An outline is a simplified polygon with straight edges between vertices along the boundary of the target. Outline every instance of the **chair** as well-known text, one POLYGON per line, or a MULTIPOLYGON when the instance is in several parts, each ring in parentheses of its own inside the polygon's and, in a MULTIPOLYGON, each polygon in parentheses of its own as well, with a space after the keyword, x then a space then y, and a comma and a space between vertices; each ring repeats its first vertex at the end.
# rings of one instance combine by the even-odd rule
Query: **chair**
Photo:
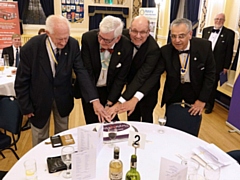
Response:
POLYGON ((195 115, 197 116, 190 115, 190 113, 188 111, 190 108, 192 106, 186 103, 173 103, 166 108, 166 117, 167 119, 166 126, 172 127, 182 131, 186 132, 195 136, 198 136, 199 131, 201 123, 202 117, 201 115, 195 115))
POLYGON ((5 157, 3 151, 7 149, 11 150, 17 159, 20 159, 15 151, 18 149, 16 145, 20 137, 22 120, 23 117, 20 111, 19 105, 17 101, 17 100, 12 97, 5 97, 0 100, 0 129, 2 129, 2 133, 0 130, 0 154, 4 159, 5 157))
POLYGON ((229 155, 234 159, 240 164, 240 150, 233 150, 226 153, 229 155))

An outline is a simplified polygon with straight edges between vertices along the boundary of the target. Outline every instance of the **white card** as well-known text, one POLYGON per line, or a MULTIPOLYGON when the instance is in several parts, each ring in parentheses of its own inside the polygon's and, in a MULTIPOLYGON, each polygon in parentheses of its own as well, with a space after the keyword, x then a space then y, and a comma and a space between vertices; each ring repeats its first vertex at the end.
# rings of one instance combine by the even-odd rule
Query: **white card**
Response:
POLYGON ((186 166, 175 162, 162 157, 161 160, 160 169, 159 180, 186 180, 187 178, 187 168, 186 166))
POLYGON ((96 154, 97 156, 103 146, 103 142, 102 131, 97 132, 93 131, 85 130, 81 128, 78 128, 78 152, 85 151, 94 148, 96 150, 96 154))
POLYGON ((129 134, 128 144, 129 146, 133 146, 134 143, 134 147, 141 148, 139 149, 144 149, 145 147, 146 138, 146 134, 143 134, 138 132, 130 131, 129 134))
POLYGON ((96 177, 96 149, 92 148, 94 149, 90 149, 79 152, 72 155, 72 180, 88 180, 96 177))

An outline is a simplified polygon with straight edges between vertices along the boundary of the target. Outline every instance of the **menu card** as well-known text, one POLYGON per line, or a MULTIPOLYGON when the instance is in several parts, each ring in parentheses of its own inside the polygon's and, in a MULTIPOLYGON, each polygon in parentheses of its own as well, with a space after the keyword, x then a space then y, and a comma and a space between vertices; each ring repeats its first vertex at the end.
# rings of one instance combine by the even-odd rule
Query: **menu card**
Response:
POLYGON ((187 168, 186 166, 172 161, 162 157, 161 160, 160 169, 159 180, 186 180, 187 178, 187 168))
POLYGON ((72 179, 77 180, 86 180, 97 177, 96 176, 96 162, 97 156, 103 146, 103 139, 102 130, 97 132, 93 131, 85 130, 81 128, 78 128, 78 152, 73 155, 72 162, 72 179))

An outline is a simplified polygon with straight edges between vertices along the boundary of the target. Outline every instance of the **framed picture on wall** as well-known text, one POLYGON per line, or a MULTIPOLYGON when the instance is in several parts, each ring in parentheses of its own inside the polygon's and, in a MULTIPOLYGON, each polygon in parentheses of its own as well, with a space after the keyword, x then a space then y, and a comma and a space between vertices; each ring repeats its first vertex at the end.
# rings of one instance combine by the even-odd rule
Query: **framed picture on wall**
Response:
POLYGON ((70 22, 75 23, 81 23, 83 21, 84 17, 84 0, 62 0, 61 6, 62 10, 62 16, 66 17, 70 22))

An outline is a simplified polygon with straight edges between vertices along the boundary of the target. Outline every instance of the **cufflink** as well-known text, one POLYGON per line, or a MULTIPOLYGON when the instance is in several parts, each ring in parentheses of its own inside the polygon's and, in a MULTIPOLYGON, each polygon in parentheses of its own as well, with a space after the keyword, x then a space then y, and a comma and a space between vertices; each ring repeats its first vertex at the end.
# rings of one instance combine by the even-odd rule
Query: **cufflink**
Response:
POLYGON ((121 67, 121 63, 118 63, 116 67, 117 68, 121 67))

